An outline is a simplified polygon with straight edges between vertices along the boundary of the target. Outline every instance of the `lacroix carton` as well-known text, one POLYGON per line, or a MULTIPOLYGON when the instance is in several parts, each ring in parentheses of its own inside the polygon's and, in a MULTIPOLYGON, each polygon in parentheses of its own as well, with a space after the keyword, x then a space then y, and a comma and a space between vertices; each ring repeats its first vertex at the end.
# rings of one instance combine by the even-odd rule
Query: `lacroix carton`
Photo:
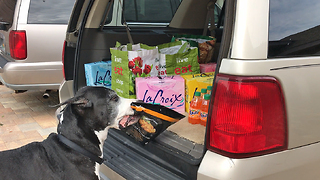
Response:
POLYGON ((108 88, 111 88, 111 61, 100 61, 98 62, 84 64, 85 69, 85 73, 87 86, 104 86, 108 88))
POLYGON ((140 77, 136 78, 136 93, 137 99, 141 100, 146 103, 159 104, 174 110, 181 113, 185 113, 185 80, 181 76, 178 75, 174 76, 170 76, 159 78, 161 77, 140 77))

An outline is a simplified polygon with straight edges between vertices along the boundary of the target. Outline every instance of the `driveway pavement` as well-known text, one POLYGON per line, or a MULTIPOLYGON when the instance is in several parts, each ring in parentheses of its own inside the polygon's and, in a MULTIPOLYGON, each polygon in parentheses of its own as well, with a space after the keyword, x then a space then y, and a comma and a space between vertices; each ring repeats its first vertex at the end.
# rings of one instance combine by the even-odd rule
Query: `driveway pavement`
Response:
POLYGON ((45 139, 49 134, 56 131, 57 126, 57 122, 54 115, 56 108, 48 107, 51 105, 58 104, 58 91, 53 91, 49 92, 50 97, 46 99, 43 98, 43 94, 45 91, 34 90, 16 94, 13 90, 9 89, 3 85, 0 85, 0 151, 7 150, 19 147, 31 142, 36 141, 41 141, 45 139))

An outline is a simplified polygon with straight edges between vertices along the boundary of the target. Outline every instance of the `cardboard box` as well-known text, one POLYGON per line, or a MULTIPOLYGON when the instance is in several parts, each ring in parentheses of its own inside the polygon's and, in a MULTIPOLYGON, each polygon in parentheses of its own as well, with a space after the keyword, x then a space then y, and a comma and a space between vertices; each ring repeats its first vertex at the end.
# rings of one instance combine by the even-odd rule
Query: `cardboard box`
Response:
POLYGON ((214 72, 209 72, 211 73, 206 73, 191 75, 186 75, 182 76, 185 80, 185 85, 186 103, 186 112, 190 111, 189 110, 190 103, 193 98, 195 92, 197 91, 201 92, 202 87, 203 88, 207 88, 207 86, 212 86, 213 81, 214 77, 214 72))
POLYGON ((99 61, 101 62, 96 62, 92 63, 84 64, 86 80, 87 86, 104 86, 111 89, 111 61, 99 61))
POLYGON ((174 110, 181 113, 185 113, 185 80, 181 76, 178 75, 174 76, 169 76, 161 78, 157 77, 140 77, 136 78, 136 93, 137 99, 141 100, 146 103, 159 104, 174 110))

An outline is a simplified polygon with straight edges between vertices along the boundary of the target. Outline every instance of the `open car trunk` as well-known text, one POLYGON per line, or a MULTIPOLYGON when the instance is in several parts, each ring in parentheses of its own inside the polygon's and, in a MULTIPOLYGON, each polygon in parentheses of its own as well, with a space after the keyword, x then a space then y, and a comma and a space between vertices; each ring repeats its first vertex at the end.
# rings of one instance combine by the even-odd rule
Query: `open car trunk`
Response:
MULTIPOLYGON (((107 160, 103 163, 111 169, 127 179, 152 179, 156 180, 163 179, 167 180, 182 179, 196 179, 198 168, 205 150, 205 135, 206 127, 199 124, 195 125, 189 124, 186 117, 168 128, 154 140, 145 145, 139 143, 123 132, 111 128, 104 146, 104 156, 107 160)), ((115 46, 117 41, 124 45, 129 42, 127 33, 125 27, 121 26, 109 26, 90 28, 83 24, 80 28, 76 51, 75 64, 75 70, 73 78, 75 91, 86 85, 84 64, 93 62, 111 60, 110 48, 115 46)), ((201 1, 195 0, 185 1, 182 2, 169 26, 159 26, 147 27, 134 25, 130 26, 130 33, 133 39, 134 43, 141 43, 153 46, 169 42, 174 34, 187 34, 202 35, 207 13, 206 9, 209 0, 201 1)), ((216 28, 214 32, 216 40, 215 53, 212 62, 216 62, 222 35, 222 28, 216 28)), ((88 4, 89 10, 93 2, 88 4)), ((207 35, 212 35, 209 30, 207 35)), ((84 23, 87 17, 84 17, 84 23)))
POLYGON ((15 9, 16 4, 17 0, 0 0, 0 30, 7 30, 12 26, 13 20, 15 9))

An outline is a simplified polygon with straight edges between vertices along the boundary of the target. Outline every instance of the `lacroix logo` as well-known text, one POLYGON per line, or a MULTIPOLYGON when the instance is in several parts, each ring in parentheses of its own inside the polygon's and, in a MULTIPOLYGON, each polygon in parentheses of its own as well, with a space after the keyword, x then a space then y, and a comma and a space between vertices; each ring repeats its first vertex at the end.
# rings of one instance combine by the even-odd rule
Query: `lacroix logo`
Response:
POLYGON ((157 94, 149 93, 148 94, 149 90, 146 90, 143 97, 143 101, 147 103, 156 103, 167 104, 170 106, 176 106, 178 107, 184 104, 184 99, 182 96, 182 94, 171 94, 171 96, 165 96, 165 94, 163 90, 158 90, 157 94))

